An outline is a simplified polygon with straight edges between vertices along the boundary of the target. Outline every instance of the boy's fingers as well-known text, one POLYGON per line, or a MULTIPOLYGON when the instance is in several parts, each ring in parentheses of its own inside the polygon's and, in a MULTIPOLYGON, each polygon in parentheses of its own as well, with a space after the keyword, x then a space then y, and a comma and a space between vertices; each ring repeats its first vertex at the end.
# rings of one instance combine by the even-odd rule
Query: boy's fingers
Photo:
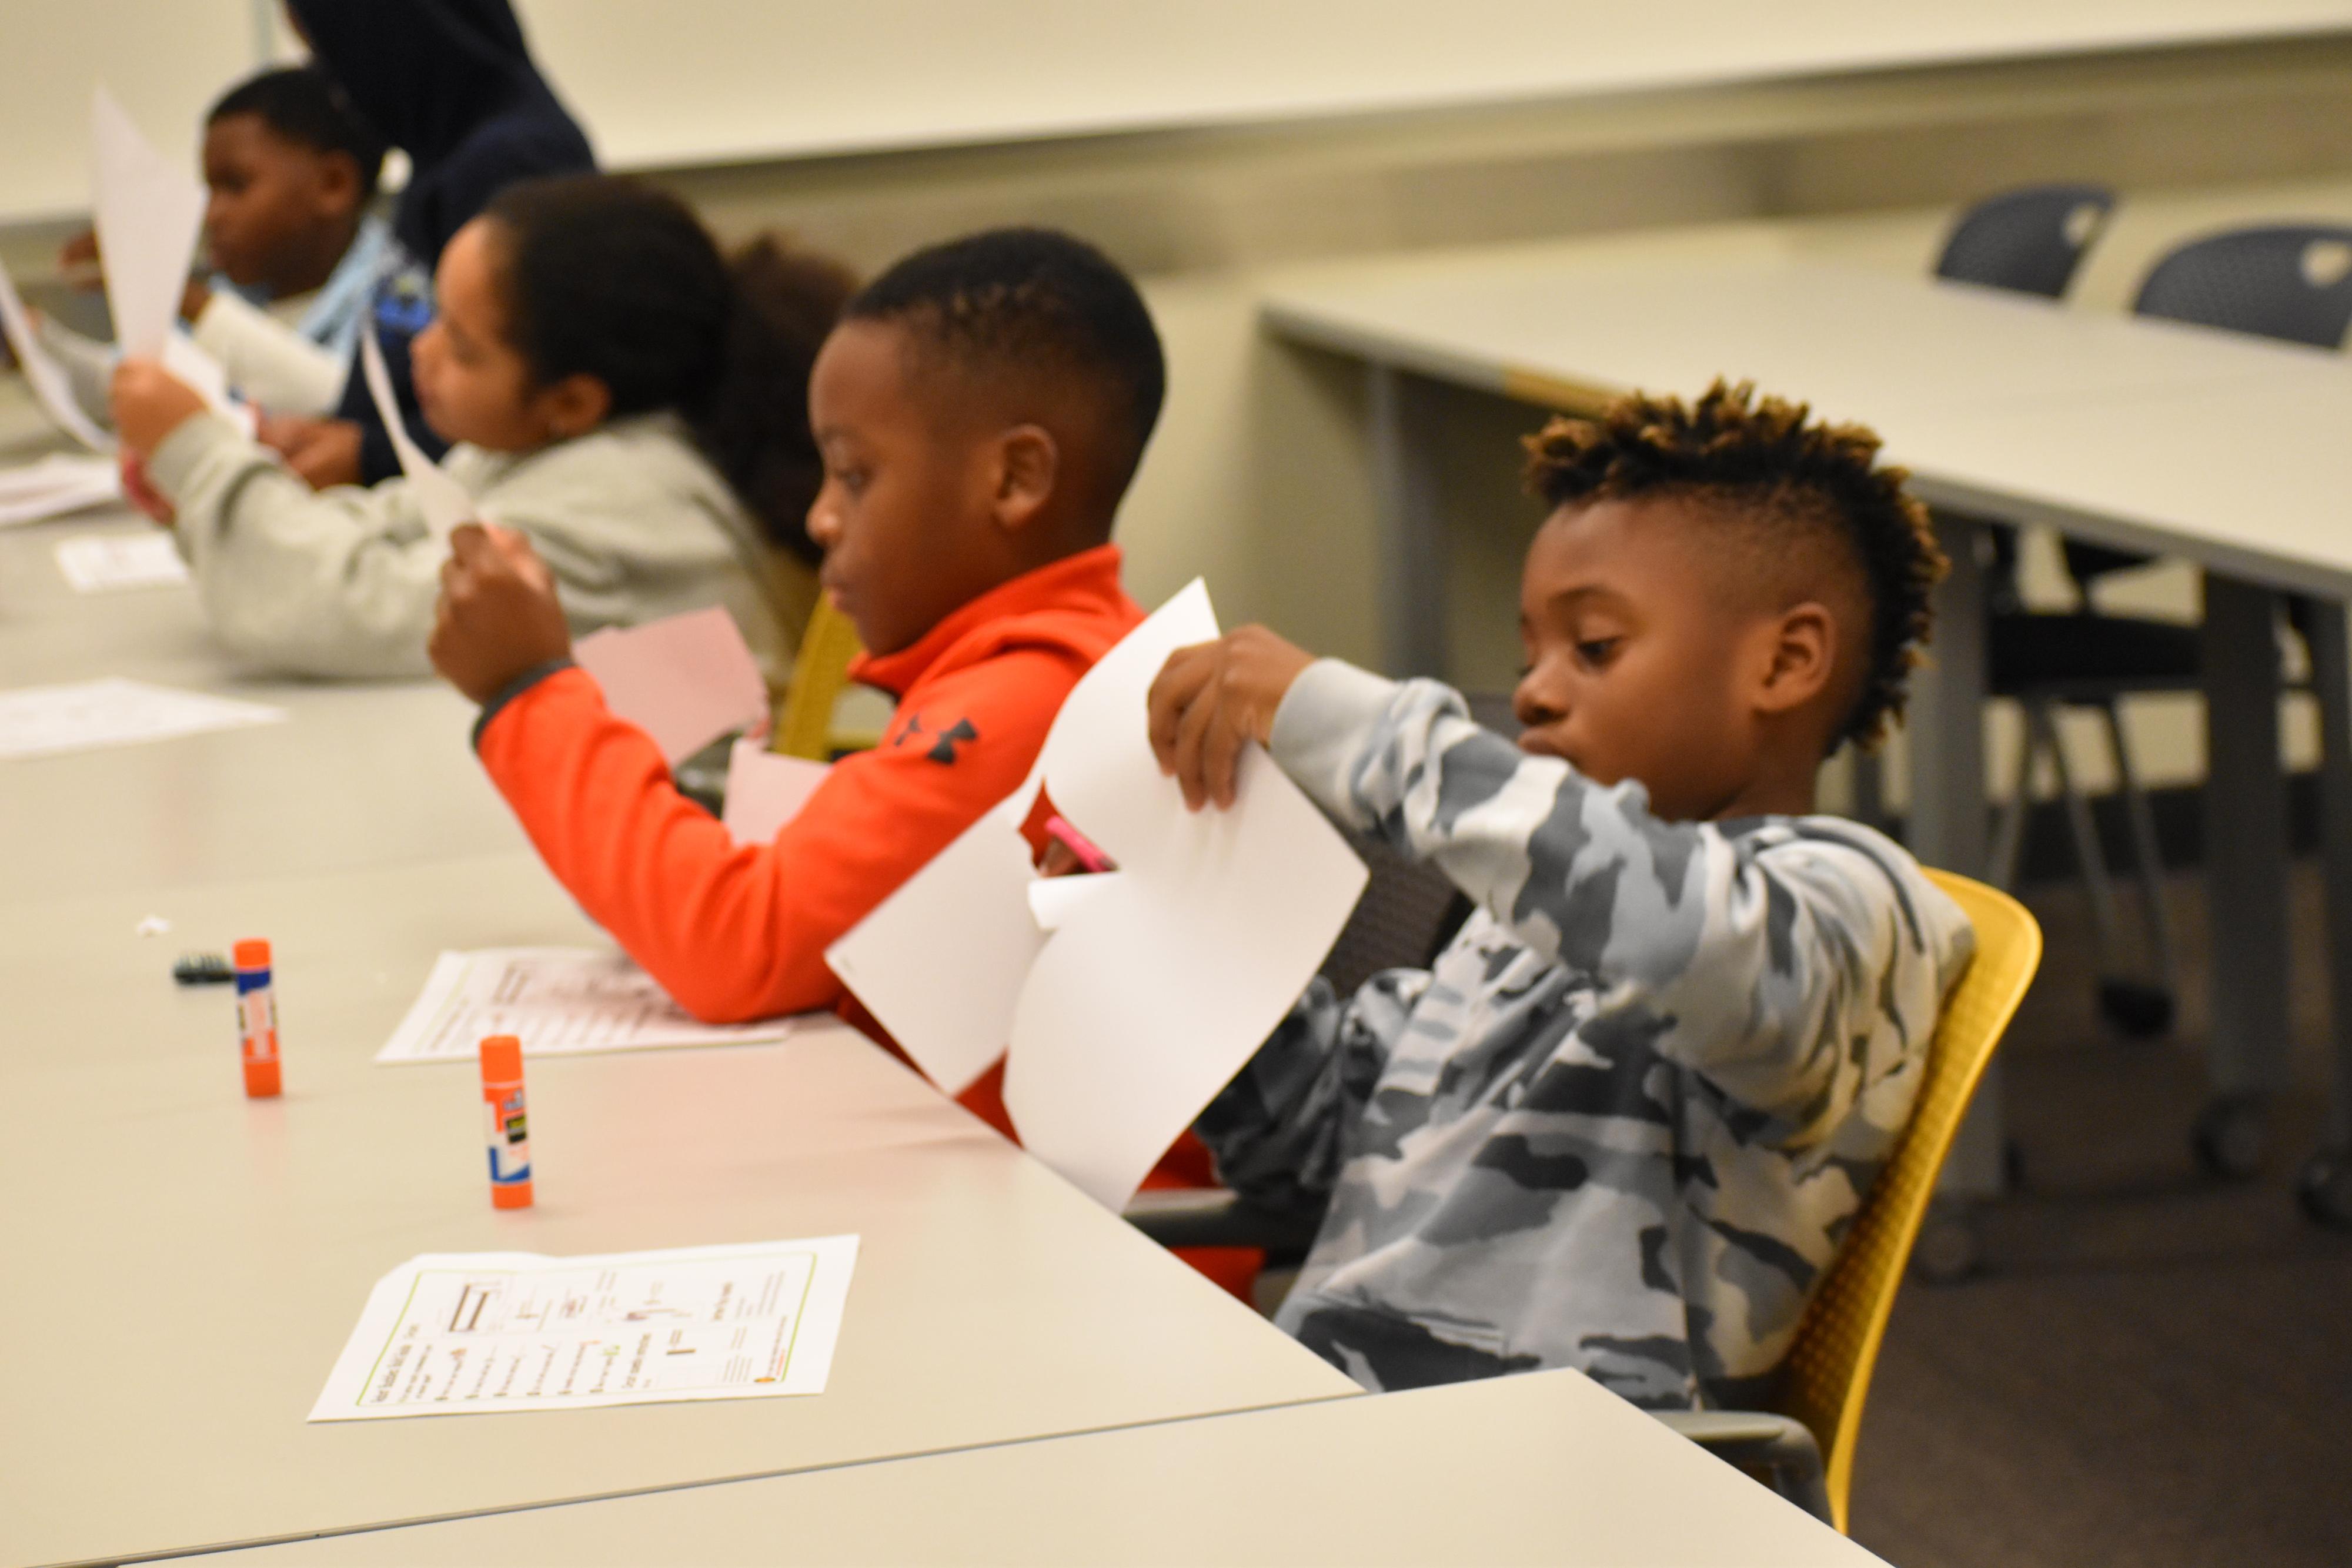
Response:
POLYGON ((1175 772, 1175 743, 1184 716, 1199 700, 1201 692, 1214 666, 1213 643, 1175 650, 1154 681, 1148 695, 1148 732, 1154 754, 1164 775, 1175 772))
POLYGON ((1213 683, 1195 696, 1181 716, 1172 750, 1172 769, 1188 810, 1198 810, 1207 799, 1203 770, 1203 747, 1219 706, 1213 683))
POLYGON ((1220 809, 1230 809, 1236 796, 1234 788, 1239 755, 1247 737, 1232 706, 1218 703, 1203 738, 1202 765, 1205 792, 1220 809))

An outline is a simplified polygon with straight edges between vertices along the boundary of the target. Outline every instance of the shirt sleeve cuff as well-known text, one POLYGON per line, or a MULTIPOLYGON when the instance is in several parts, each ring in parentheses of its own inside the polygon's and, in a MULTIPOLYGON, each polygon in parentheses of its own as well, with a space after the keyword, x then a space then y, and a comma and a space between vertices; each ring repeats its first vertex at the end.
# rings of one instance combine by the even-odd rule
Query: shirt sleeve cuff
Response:
POLYGON ((144 472, 155 489, 176 506, 185 501, 187 490, 208 455, 249 445, 247 436, 231 419, 215 412, 207 411, 181 421, 145 460, 144 472))
POLYGON ((478 754, 486 728, 502 710, 545 680, 565 669, 574 667, 574 661, 568 655, 541 663, 525 670, 495 693, 483 706, 471 731, 471 744, 478 754))
POLYGON ((1372 731, 1401 691, 1399 684, 1336 659, 1320 659, 1293 681, 1276 714, 1268 749, 1277 765, 1328 812, 1346 823, 1353 821, 1349 783, 1353 766, 1372 731))

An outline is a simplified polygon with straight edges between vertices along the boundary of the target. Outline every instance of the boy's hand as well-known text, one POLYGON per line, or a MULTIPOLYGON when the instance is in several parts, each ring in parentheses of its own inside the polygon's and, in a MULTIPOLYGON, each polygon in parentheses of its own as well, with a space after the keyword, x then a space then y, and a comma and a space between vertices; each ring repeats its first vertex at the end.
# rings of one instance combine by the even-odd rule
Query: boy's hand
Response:
POLYGON ((357 423, 296 415, 265 415, 258 424, 257 440, 282 455, 288 466, 315 490, 358 483, 361 476, 362 432, 357 423))
POLYGON ((470 700, 482 706, 528 670, 570 654, 572 636, 550 571, 520 532, 468 523, 452 532, 452 554, 442 569, 442 591, 427 653, 436 669, 470 700))
POLYGON ((1162 772, 1177 779, 1188 809, 1197 810, 1207 800, 1223 809, 1232 805, 1239 758, 1245 741, 1267 742, 1276 713, 1292 683, 1313 661, 1313 656, 1260 626, 1234 630, 1215 642, 1181 649, 1171 654, 1149 693, 1150 738, 1162 772))
POLYGON ((185 420, 201 413, 207 408, 202 396, 153 361, 126 360, 116 368, 110 385, 110 400, 117 430, 123 444, 135 455, 147 457, 185 420))

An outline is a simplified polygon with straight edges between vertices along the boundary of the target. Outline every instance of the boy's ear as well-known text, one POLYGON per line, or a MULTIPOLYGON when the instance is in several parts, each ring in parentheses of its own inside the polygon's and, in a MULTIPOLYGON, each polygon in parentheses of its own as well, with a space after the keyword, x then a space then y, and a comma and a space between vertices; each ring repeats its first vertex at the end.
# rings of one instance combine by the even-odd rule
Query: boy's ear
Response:
POLYGON ((612 401, 609 386, 600 378, 581 371, 538 390, 532 402, 548 440, 563 440, 585 434, 603 423, 610 413, 612 401))
POLYGON ((1821 694, 1831 681, 1838 653, 1836 620, 1825 605, 1808 601, 1785 611, 1773 625, 1769 656, 1754 695, 1759 712, 1784 713, 1804 706, 1821 694))
POLYGON ((1045 509, 1059 479, 1059 447, 1051 433, 1040 425, 1024 424, 1009 429, 999 439, 992 508, 998 526, 1010 533, 1027 528, 1045 509))
POLYGON ((333 152, 321 153, 315 159, 312 191, 317 209, 322 216, 334 217, 356 211, 362 204, 360 172, 355 160, 348 152, 333 152))

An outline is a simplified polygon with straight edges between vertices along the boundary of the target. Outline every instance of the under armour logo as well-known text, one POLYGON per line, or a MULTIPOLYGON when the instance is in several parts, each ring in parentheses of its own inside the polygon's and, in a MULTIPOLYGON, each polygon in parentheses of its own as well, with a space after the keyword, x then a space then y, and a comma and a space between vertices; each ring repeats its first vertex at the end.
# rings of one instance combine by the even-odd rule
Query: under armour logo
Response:
POLYGON ((940 734, 937 744, 926 753, 929 759, 945 765, 952 765, 957 759, 956 747, 959 743, 977 740, 978 733, 967 719, 960 719, 954 726, 940 734))
POLYGON ((967 719, 960 719, 951 727, 944 730, 926 731, 919 714, 910 715, 891 743, 893 749, 901 748, 910 740, 929 733, 937 737, 937 742, 924 753, 929 759, 945 765, 952 765, 958 758, 957 745, 979 739, 979 733, 967 719))

